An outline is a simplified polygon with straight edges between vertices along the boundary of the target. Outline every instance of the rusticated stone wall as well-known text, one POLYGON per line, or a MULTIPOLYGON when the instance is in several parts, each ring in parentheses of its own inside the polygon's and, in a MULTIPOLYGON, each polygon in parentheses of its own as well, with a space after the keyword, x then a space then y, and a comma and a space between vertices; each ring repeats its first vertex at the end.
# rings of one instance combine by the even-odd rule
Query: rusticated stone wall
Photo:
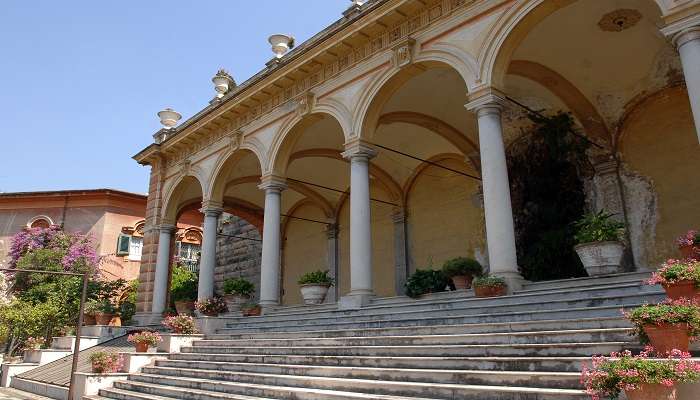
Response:
POLYGON ((261 235, 257 228, 243 219, 229 214, 223 214, 219 222, 219 229, 222 234, 256 239, 252 240, 228 237, 220 235, 217 241, 217 265, 215 271, 215 292, 223 295, 223 281, 228 278, 244 277, 255 284, 256 290, 255 300, 259 298, 261 253, 262 249, 261 235))

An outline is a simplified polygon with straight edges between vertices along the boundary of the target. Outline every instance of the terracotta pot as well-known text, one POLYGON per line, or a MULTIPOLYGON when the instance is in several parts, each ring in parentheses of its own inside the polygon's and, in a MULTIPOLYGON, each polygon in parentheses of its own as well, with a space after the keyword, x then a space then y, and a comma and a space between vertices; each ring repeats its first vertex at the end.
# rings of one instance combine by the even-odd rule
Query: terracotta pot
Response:
POLYGON ((95 313, 96 324, 99 325, 109 325, 111 321, 114 316, 113 314, 110 314, 98 312, 99 313, 95 313))
POLYGON ((137 353, 143 353, 148 352, 149 346, 149 344, 145 342, 138 342, 134 344, 137 353))
POLYGON ((682 298, 700 300, 700 289, 697 288, 694 281, 689 280, 685 280, 670 284, 662 284, 667 294, 670 299, 675 300, 682 298))
POLYGON ((121 327, 122 325, 121 315, 116 315, 114 316, 113 316, 109 324, 111 326, 121 327))
POLYGON ((477 297, 494 297, 503 296, 507 294, 507 286, 480 286, 478 287, 474 287, 475 295, 477 297))
POLYGON ((679 248, 683 258, 686 259, 691 259, 700 260, 700 246, 696 245, 692 245, 690 246, 684 246, 679 248))
POLYGON ((473 277, 472 275, 460 275, 458 276, 454 276, 451 278, 457 290, 463 289, 467 289, 471 288, 473 277))
POLYGON ((175 307, 178 314, 193 314, 195 309, 195 302, 193 301, 176 301, 175 303, 175 307))
POLYGON ((663 354, 675 349, 687 352, 689 348, 689 337, 687 324, 660 324, 656 325, 644 325, 644 331, 649 338, 652 346, 659 352, 663 354))
POLYGON ((676 387, 669 387, 659 384, 641 384, 639 388, 635 390, 624 390, 628 400, 676 400, 676 387))
POLYGON ((260 316, 261 314, 261 307, 256 307, 252 308, 244 309, 243 308, 242 313, 245 316, 260 316))
POLYGON ((83 322, 85 326, 96 325, 96 319, 94 315, 84 314, 83 317, 83 322))

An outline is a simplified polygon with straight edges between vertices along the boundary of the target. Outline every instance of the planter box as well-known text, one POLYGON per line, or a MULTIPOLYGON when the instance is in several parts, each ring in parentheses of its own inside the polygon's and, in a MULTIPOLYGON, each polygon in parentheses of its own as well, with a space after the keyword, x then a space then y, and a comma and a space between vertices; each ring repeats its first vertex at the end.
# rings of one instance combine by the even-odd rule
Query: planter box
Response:
POLYGON ((1 373, 0 382, 0 387, 9 387, 11 383, 13 376, 27 372, 39 366, 35 363, 3 363, 0 368, 1 373))
POLYGON ((73 395, 73 399, 68 400, 81 400, 85 396, 92 396, 97 395, 100 389, 108 388, 112 386, 115 381, 123 380, 127 379, 128 375, 127 373, 111 373, 107 374, 85 373, 77 372, 75 376, 75 386, 73 395))
POLYGON ((168 334, 162 334, 162 341, 158 343, 158 347, 157 348, 159 352, 168 353, 179 353, 182 347, 186 347, 191 346, 193 341, 203 339, 204 335, 199 334, 197 335, 193 335, 175 334, 172 333, 168 334))
POLYGON ((52 362, 69 355, 73 352, 68 350, 42 349, 40 350, 25 350, 23 359, 24 363, 34 363, 42 365, 52 362))
POLYGON ((225 321, 223 318, 203 316, 198 316, 195 320, 196 328, 203 334, 214 334, 217 330, 225 327, 225 321))
POLYGON ((86 326, 82 327, 81 332, 82 336, 94 337, 98 337, 102 339, 111 338, 125 334, 129 327, 119 327, 104 325, 95 325, 93 326, 86 326))
POLYGON ((597 242, 581 244, 574 247, 581 260, 583 265, 590 276, 613 274, 619 272, 620 266, 624 252, 624 247, 621 242, 611 241, 606 242, 597 242))
MULTIPOLYGON (((64 336, 60 337, 56 337, 52 338, 52 343, 51 345, 52 349, 59 350, 73 351, 76 338, 75 336, 64 336)), ((95 336, 81 336, 80 347, 81 351, 99 344, 99 337, 95 336)))
POLYGON ((300 286, 300 290, 303 298, 304 304, 309 305, 313 305, 322 304, 325 299, 328 292, 330 286, 326 285, 312 284, 305 284, 300 286))
POLYGON ((119 353, 123 356, 124 362, 122 372, 129 374, 139 372, 142 368, 146 366, 153 365, 156 360, 162 360, 167 359, 168 353, 119 353))

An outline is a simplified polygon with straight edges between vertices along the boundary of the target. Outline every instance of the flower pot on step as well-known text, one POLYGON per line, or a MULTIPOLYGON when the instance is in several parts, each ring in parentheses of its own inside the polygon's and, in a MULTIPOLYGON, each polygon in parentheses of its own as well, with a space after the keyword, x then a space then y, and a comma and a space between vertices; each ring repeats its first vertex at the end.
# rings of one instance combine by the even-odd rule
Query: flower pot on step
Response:
POLYGON ((89 326, 96 325, 96 319, 94 315, 90 314, 84 314, 83 317, 83 321, 85 326, 89 326))
POLYGON ((137 353, 143 353, 148 352, 149 346, 149 344, 144 342, 138 342, 133 345, 135 345, 135 349, 137 353))
POLYGON ((685 280, 674 283, 662 285, 664 288, 668 297, 673 300, 677 300, 681 298, 699 300, 700 302, 700 290, 696 286, 694 281, 689 280, 685 280))
POLYGON ((622 243, 617 241, 608 241, 606 242, 596 242, 580 244, 574 247, 584 267, 590 276, 613 274, 618 272, 621 264, 624 252, 624 247, 622 243))
POLYGON ((109 324, 110 326, 121 327, 122 325, 121 315, 116 315, 114 316, 113 316, 109 324))
POLYGON ((242 309, 242 315, 245 316, 260 316, 262 310, 260 306, 258 306, 254 307, 246 308, 242 309))
POLYGON ((454 276, 451 278, 457 290, 463 289, 467 289, 471 288, 473 277, 472 275, 457 275, 459 276, 454 276))
POLYGON ((683 246, 679 248, 680 251, 683 259, 691 259, 700 260, 700 246, 696 245, 690 245, 688 246, 683 246))
POLYGON ((99 325, 109 325, 114 315, 110 313, 106 313, 99 312, 95 313, 96 324, 99 325))
POLYGON ((640 384, 638 389, 630 390, 624 390, 628 400, 676 400, 676 387, 668 387, 661 384, 640 384))
POLYGON ((246 303, 251 299, 247 296, 237 295, 225 295, 224 300, 226 301, 227 307, 229 312, 238 312, 241 310, 241 306, 246 303))
POLYGON ((176 301, 175 303, 175 307, 178 314, 187 314, 189 315, 194 313, 195 307, 195 302, 193 301, 176 301))
POLYGON ((306 284, 300 286, 301 293, 305 304, 309 305, 320 304, 324 301, 330 286, 326 285, 312 284, 306 284))
POLYGON ((507 286, 478 286, 474 287, 475 297, 496 297, 503 296, 507 294, 507 286))
POLYGON ((684 324, 668 324, 648 325, 644 326, 644 331, 649 338, 652 346, 659 352, 663 354, 675 349, 680 350, 684 352, 688 352, 690 340, 688 332, 689 330, 688 325, 683 323, 684 324))

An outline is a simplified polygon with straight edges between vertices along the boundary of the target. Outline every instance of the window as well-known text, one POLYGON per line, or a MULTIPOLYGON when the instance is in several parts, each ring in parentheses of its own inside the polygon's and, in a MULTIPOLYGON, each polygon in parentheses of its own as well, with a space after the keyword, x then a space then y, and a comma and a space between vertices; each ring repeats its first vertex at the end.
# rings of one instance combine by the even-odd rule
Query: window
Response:
POLYGON ((179 241, 177 243, 177 253, 178 259, 180 264, 184 266, 191 271, 196 272, 199 270, 199 262, 201 247, 199 244, 188 243, 179 241))
POLYGON ((53 225, 53 222, 49 217, 42 215, 33 218, 27 223, 27 227, 30 228, 41 228, 45 229, 48 228, 53 225))
POLYGON ((131 236, 129 235, 123 234, 119 234, 116 252, 117 257, 118 256, 124 256, 129 255, 130 247, 130 240, 131 236))
POLYGON ((129 260, 134 261, 139 261, 141 260, 143 244, 143 237, 131 236, 129 243, 129 252, 128 256, 129 260))

